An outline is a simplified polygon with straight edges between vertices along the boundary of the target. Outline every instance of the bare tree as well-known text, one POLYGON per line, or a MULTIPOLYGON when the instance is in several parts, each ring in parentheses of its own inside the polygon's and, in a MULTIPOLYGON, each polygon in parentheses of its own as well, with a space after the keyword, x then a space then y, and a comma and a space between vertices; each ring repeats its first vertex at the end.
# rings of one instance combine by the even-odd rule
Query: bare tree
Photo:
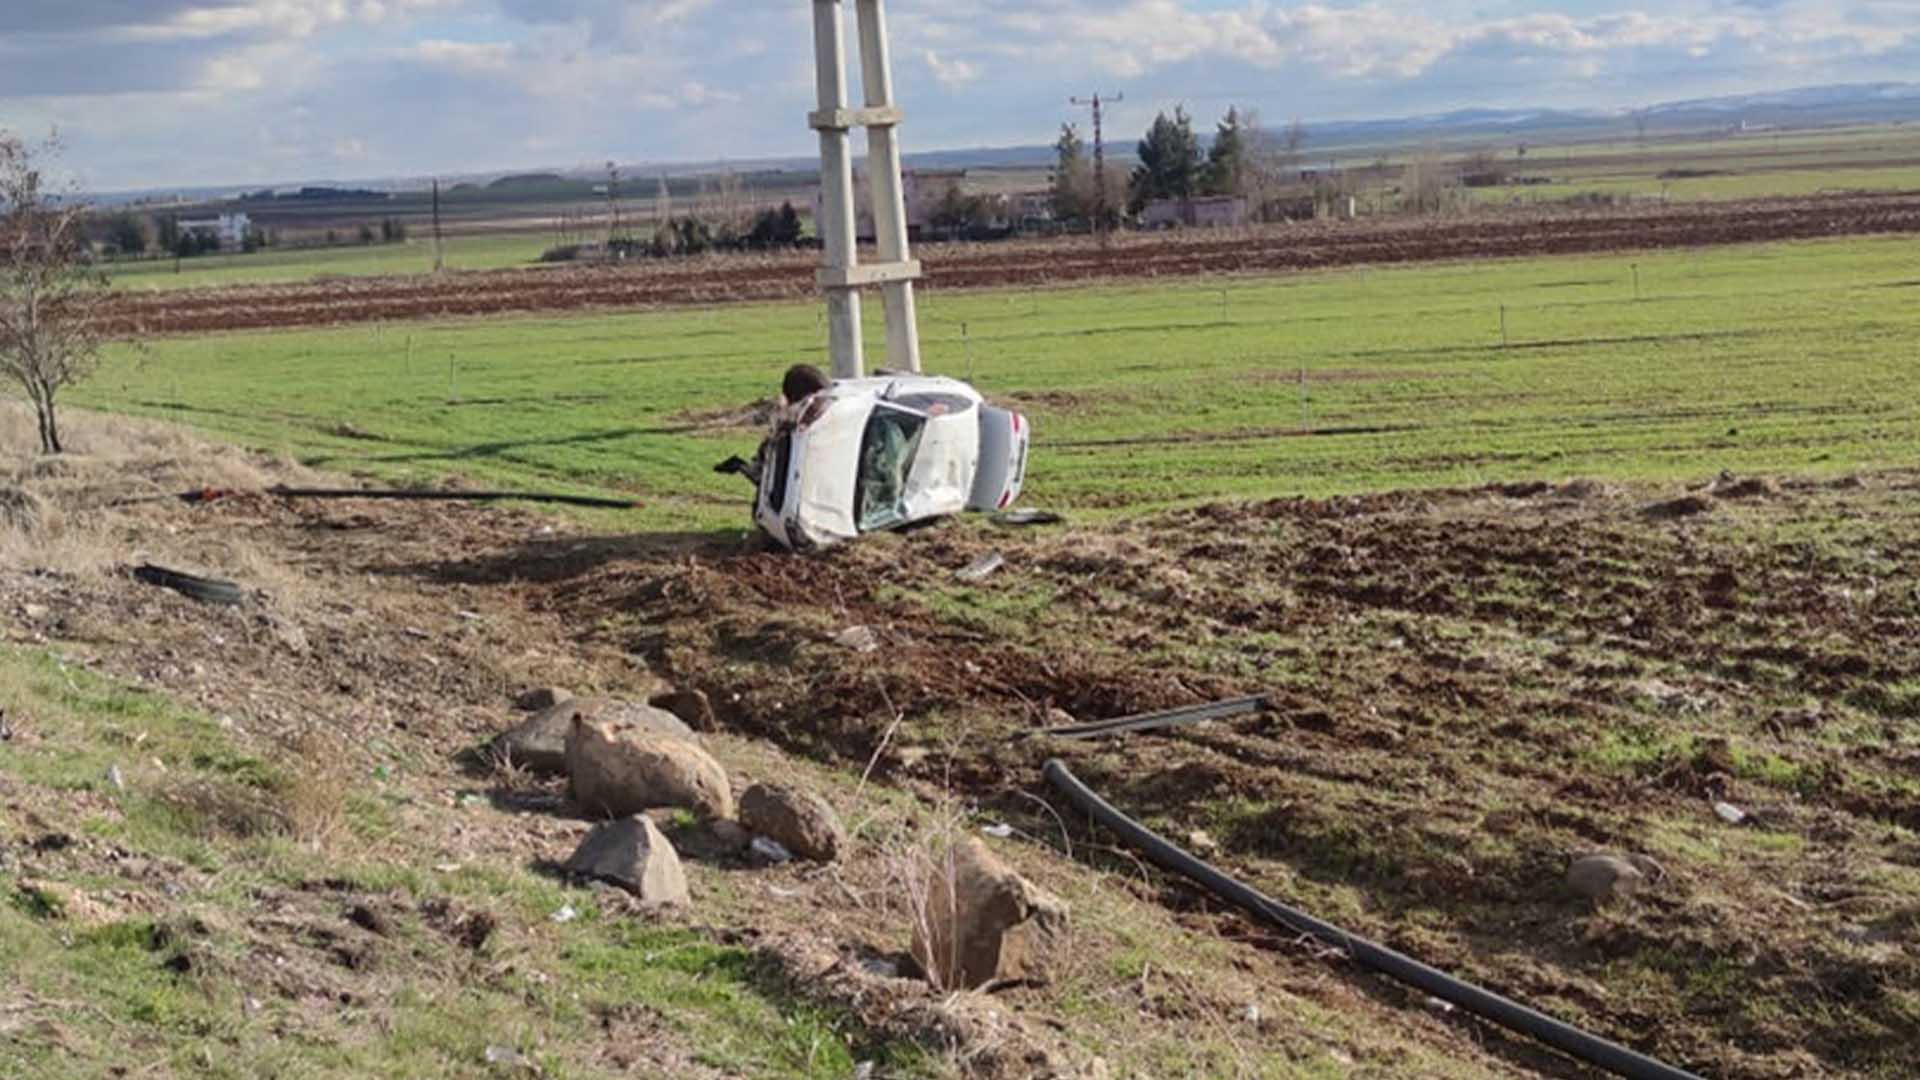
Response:
POLYGON ((43 452, 62 453, 55 406, 58 391, 87 377, 96 365, 104 334, 105 278, 92 267, 91 252, 84 234, 86 207, 76 198, 61 198, 49 192, 40 165, 59 151, 55 138, 35 147, 0 129, 0 374, 20 383, 35 408, 43 452))
POLYGON ((1305 126, 1297 117, 1283 129, 1276 131, 1264 127, 1258 112, 1250 109, 1241 115, 1241 125, 1246 130, 1243 166, 1238 194, 1247 196, 1252 214, 1264 220, 1272 218, 1289 195, 1300 190, 1299 159, 1306 140, 1305 126))

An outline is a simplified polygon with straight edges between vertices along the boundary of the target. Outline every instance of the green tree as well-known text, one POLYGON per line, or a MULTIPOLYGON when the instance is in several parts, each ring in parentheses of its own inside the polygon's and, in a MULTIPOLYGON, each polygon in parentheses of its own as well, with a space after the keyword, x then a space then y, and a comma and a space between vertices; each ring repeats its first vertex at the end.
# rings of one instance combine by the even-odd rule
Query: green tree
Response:
POLYGON ((148 241, 146 226, 142 219, 129 211, 122 211, 108 221, 107 242, 122 255, 140 255, 147 249, 148 241))
POLYGON ((767 209, 756 215, 751 228, 741 243, 746 249, 763 251, 792 247, 800 241, 801 225, 798 213, 789 202, 785 202, 779 210, 767 209))
POLYGON ((1217 129, 1216 135, 1208 156, 1203 188, 1208 194, 1225 195, 1245 194, 1247 176, 1249 146, 1241 115, 1237 107, 1230 107, 1217 129))
POLYGON ((1130 185, 1130 208, 1136 213, 1153 200, 1167 198, 1189 198, 1197 192, 1201 173, 1202 153, 1189 116, 1183 107, 1176 107, 1172 118, 1160 112, 1136 150, 1140 164, 1133 172, 1130 185))
POLYGON ((952 235, 961 235, 986 227, 991 218, 991 206, 984 196, 966 193, 958 181, 950 182, 941 199, 930 215, 929 223, 936 229, 952 235))
POLYGON ((176 215, 169 214, 156 220, 155 248, 164 252, 176 252, 180 237, 179 221, 176 215))
POLYGON ((1074 124, 1063 124, 1056 145, 1056 163, 1051 180, 1051 199, 1055 218, 1063 222, 1078 223, 1088 220, 1093 211, 1094 180, 1084 141, 1074 124))
POLYGON ((674 228, 677 250, 683 255, 696 255, 705 253, 713 248, 714 230, 709 223, 699 218, 690 216, 674 222, 674 228))

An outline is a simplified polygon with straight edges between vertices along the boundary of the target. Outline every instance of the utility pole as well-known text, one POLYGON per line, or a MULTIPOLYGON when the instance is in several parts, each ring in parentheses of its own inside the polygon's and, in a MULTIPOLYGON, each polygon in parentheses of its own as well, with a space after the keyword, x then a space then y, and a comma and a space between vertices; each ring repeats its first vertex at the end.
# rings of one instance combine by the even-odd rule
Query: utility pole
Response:
POLYGON ((440 195, 440 183, 436 176, 432 185, 432 209, 434 256, 434 270, 436 274, 443 270, 444 260, 443 238, 441 222, 440 195))
POLYGON ((609 211, 606 244, 607 250, 610 255, 615 241, 619 236, 621 230, 619 212, 619 174, 616 164, 610 160, 607 164, 607 195, 609 211))
POLYGON ((1124 94, 1116 94, 1104 99, 1096 92, 1090 99, 1070 98, 1070 103, 1077 106, 1091 106, 1094 141, 1095 229, 1102 250, 1109 245, 1109 209, 1107 203, 1107 193, 1103 130, 1103 109, 1105 105, 1124 101, 1124 94))
POLYGON ((858 378, 864 371, 859 292, 864 286, 883 289, 888 367, 918 373, 921 368, 913 285, 922 268, 910 255, 897 129, 903 114, 894 102, 892 71, 883 0, 855 0, 864 107, 849 106, 842 0, 812 0, 819 108, 809 115, 809 126, 820 134, 822 206, 818 229, 823 242, 823 263, 817 279, 826 293, 830 353, 834 378, 858 378), (860 264, 856 248, 856 218, 849 132, 854 127, 866 128, 869 153, 868 168, 878 261, 860 264))

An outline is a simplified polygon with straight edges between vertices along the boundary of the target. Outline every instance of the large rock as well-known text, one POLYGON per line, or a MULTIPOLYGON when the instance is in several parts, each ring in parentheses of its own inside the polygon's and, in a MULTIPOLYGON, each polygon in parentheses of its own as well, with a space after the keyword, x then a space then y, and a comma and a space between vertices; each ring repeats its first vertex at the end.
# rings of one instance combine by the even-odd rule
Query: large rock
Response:
POLYGON ((1069 912, 1067 904, 1021 877, 991 853, 979 838, 970 838, 952 849, 949 864, 941 866, 929 877, 924 916, 916 920, 911 953, 936 988, 949 990, 981 988, 1020 982, 1044 983, 1064 946, 1069 912))
POLYGON ((691 729, 671 713, 649 706, 610 698, 564 699, 545 708, 521 724, 496 738, 493 744, 494 753, 517 766, 538 774, 560 776, 568 775, 567 746, 575 717, 633 725, 690 741, 695 737, 691 729))
POLYGON ((1566 880, 1570 889, 1584 898, 1600 903, 1630 896, 1651 880, 1656 881, 1664 875, 1664 870, 1653 859, 1643 856, 1624 856, 1600 854, 1585 856, 1574 861, 1568 871, 1566 880))
POLYGON ((672 844, 646 816, 636 814, 600 825, 588 835, 564 866, 568 873, 603 880, 630 891, 644 903, 662 905, 688 903, 689 892, 683 866, 672 844))
POLYGON ((589 814, 621 817, 656 807, 681 807, 712 818, 732 818, 734 807, 730 783, 724 769, 693 741, 664 733, 650 723, 576 715, 566 746, 566 761, 575 801, 589 814))
POLYGON ((758 784, 746 791, 740 802, 740 821, 748 830, 776 841, 798 857, 821 862, 832 862, 846 849, 847 839, 844 827, 832 807, 821 797, 805 790, 776 784, 758 784))

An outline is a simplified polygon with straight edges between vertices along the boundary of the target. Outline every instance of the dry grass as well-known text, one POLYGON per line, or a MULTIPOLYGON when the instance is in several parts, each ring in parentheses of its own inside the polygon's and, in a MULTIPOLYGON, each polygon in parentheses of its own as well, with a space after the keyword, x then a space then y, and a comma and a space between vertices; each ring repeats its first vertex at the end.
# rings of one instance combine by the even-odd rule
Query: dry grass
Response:
POLYGON ((931 822, 919 830, 905 824, 880 843, 890 891, 908 919, 915 956, 929 984, 935 989, 952 993, 966 989, 959 975, 959 939, 951 929, 956 908, 957 849, 967 837, 965 814, 950 797, 931 809, 931 822))
POLYGON ((329 748, 319 736, 310 733, 296 738, 286 759, 296 766, 277 786, 277 794, 290 837, 317 850, 329 850, 349 832, 348 798, 350 791, 350 780, 338 763, 345 760, 338 748, 329 748))
POLYGON ((147 420, 76 410, 61 413, 70 452, 54 458, 39 453, 31 411, 17 402, 0 402, 0 567, 80 576, 106 572, 142 558, 241 574, 247 582, 281 591, 301 591, 305 581, 239 537, 217 535, 185 542, 165 522, 166 496, 204 488, 245 490, 313 478, 299 466, 196 439, 180 428, 147 420), (160 501, 125 505, 141 498, 160 501))
POLYGON ((317 851, 329 851, 348 831, 348 783, 339 769, 327 764, 338 759, 313 736, 305 736, 287 749, 288 768, 275 768, 263 777, 200 776, 184 780, 172 779, 155 789, 153 797, 179 814, 183 823, 205 839, 286 837, 317 851))

